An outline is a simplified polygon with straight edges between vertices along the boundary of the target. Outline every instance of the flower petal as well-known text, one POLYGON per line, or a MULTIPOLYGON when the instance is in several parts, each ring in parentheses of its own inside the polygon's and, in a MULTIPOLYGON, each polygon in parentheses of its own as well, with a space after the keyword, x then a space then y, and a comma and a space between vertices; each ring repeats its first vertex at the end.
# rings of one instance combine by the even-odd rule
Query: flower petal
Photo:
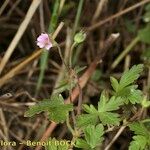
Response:
POLYGON ((43 43, 37 42, 37 44, 40 48, 44 48, 45 45, 43 43))
POLYGON ((42 34, 37 38, 37 44, 40 48, 44 48, 48 50, 52 47, 52 44, 48 34, 44 33, 40 33, 42 34))
POLYGON ((45 49, 49 50, 52 46, 51 42, 50 44, 45 45, 45 49))

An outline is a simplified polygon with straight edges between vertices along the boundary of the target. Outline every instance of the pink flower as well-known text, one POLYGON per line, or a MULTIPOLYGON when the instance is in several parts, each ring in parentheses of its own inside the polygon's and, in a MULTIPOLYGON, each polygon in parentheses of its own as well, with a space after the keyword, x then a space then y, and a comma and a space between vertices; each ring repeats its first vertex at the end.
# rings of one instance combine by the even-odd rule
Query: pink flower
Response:
POLYGON ((37 38, 37 45, 41 48, 46 48, 44 49, 49 50, 52 46, 52 44, 48 34, 44 33, 40 33, 42 34, 37 38))

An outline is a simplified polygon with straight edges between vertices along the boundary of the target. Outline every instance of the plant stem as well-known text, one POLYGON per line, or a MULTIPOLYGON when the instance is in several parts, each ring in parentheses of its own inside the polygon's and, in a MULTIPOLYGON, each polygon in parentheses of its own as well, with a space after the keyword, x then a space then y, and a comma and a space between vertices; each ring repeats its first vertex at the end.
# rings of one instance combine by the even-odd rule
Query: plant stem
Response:
MULTIPOLYGON (((48 51, 44 51, 42 54, 41 58, 40 62, 41 60, 40 67, 40 74, 39 76, 37 85, 36 90, 36 95, 40 89, 40 88, 42 84, 45 72, 45 70, 47 66, 48 58, 49 54, 48 51)), ((50 33, 54 32, 55 29, 57 25, 58 17, 59 17, 58 14, 60 2, 60 0, 55 0, 54 8, 52 14, 52 15, 49 26, 48 31, 50 33)))
POLYGON ((81 113, 82 104, 82 100, 83 94, 82 93, 82 89, 79 83, 79 79, 78 78, 78 83, 77 83, 79 90, 79 98, 78 102, 77 115, 80 115, 81 113))
POLYGON ((148 97, 150 97, 149 93, 150 89, 150 67, 148 67, 148 72, 147 85, 147 91, 148 97))
POLYGON ((73 135, 74 135, 74 131, 71 126, 69 120, 69 115, 66 120, 66 124, 68 128, 72 134, 73 135))
POLYGON ((69 68, 72 68, 72 61, 73 49, 75 48, 76 44, 77 43, 73 43, 70 49, 69 54, 69 68))
POLYGON ((58 44, 56 44, 56 46, 58 50, 61 60, 65 67, 66 67, 67 71, 69 71, 69 68, 66 63, 61 52, 61 50, 58 44))
POLYGON ((132 50, 132 49, 139 41, 140 40, 138 36, 137 37, 133 39, 129 45, 127 46, 125 50, 123 50, 123 52, 116 58, 111 67, 111 69, 117 68, 116 67, 126 55, 128 53, 132 50))
POLYGON ((77 12, 74 25, 73 30, 73 37, 78 27, 79 21, 81 14, 83 4, 84 0, 79 0, 79 3, 77 12))
POLYGON ((77 63, 78 59, 78 58, 83 47, 83 43, 81 43, 76 49, 73 55, 72 62, 73 66, 74 65, 77 63))
MULTIPOLYGON (((84 0, 80 0, 79 3, 76 16, 73 28, 72 35, 72 41, 73 39, 73 38, 75 34, 75 32, 76 32, 79 25, 79 22, 82 10, 84 0)), ((75 63, 74 59, 75 60, 78 60, 74 57, 77 57, 81 50, 82 49, 77 49, 79 50, 75 51, 74 55, 72 59, 74 60, 72 60, 73 62, 74 65, 75 63)), ((80 46, 80 48, 81 48, 81 47, 80 46)))

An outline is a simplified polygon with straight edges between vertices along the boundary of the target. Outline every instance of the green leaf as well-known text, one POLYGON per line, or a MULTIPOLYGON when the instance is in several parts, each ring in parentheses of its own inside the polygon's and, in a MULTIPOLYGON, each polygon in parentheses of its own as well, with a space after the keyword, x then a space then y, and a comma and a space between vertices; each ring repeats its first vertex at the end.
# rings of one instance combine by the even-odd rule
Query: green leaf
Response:
POLYGON ((72 111, 73 109, 72 105, 70 104, 66 104, 68 105, 62 104, 64 105, 60 105, 53 108, 49 108, 51 109, 47 111, 49 111, 48 115, 50 120, 51 120, 57 123, 61 123, 65 122, 66 119, 69 113, 69 111, 72 111))
POLYGON ((150 101, 145 99, 143 99, 141 103, 142 105, 142 107, 146 108, 150 107, 150 101))
POLYGON ((134 132, 134 134, 137 134, 133 136, 133 140, 130 144, 129 150, 148 150, 147 147, 148 146, 150 146, 150 141, 149 143, 150 139, 150 133, 148 129, 146 127, 142 122, 135 122, 131 124, 129 124, 130 130, 134 132))
POLYGON ((129 125, 131 131, 134 131, 134 133, 140 135, 144 135, 142 136, 148 135, 148 131, 145 126, 141 123, 140 122, 136 122, 129 125))
POLYGON ((26 111, 24 116, 27 117, 31 117, 35 115, 36 114, 38 114, 44 111, 48 111, 50 103, 52 106, 53 104, 52 105, 50 101, 51 100, 46 99, 48 100, 42 100, 44 101, 40 102, 37 104, 33 106, 30 106, 28 110, 26 111))
POLYGON ((98 121, 98 115, 94 114, 81 114, 83 115, 79 115, 77 118, 77 126, 80 127, 85 127, 90 124, 91 125, 95 125, 98 121))
POLYGON ((63 80, 60 81, 58 87, 57 86, 54 90, 54 94, 62 93, 63 92, 67 90, 68 92, 70 89, 71 88, 71 89, 75 87, 76 83, 74 80, 70 81, 68 79, 70 78, 68 76, 67 73, 63 80), (70 83, 71 82, 71 86, 70 88, 70 83))
MULTIPOLYGON (((68 150, 69 146, 65 144, 66 145, 58 145, 57 149, 60 150, 68 150)), ((53 150, 52 148, 51 150, 53 150)))
POLYGON ((119 118, 119 114, 115 113, 107 112, 103 112, 105 113, 99 113, 99 117, 103 124, 105 125, 109 124, 107 125, 119 125, 119 123, 121 119, 119 118))
POLYGON ((69 146, 69 142, 68 144, 66 140, 61 140, 59 141, 54 138, 52 140, 51 138, 45 143, 49 143, 45 146, 46 150, 68 150, 69 146))
POLYGON ((94 106, 92 105, 88 106, 87 104, 83 104, 83 110, 89 114, 82 114, 77 117, 77 126, 82 127, 84 127, 90 124, 95 125, 97 123, 98 119, 98 112, 94 106))
POLYGON ((44 111, 48 112, 49 118, 49 119, 58 123, 61 122, 61 123, 65 121, 68 115, 69 111, 72 111, 73 109, 73 105, 71 104, 64 104, 64 100, 62 96, 57 94, 55 95, 53 95, 50 100, 43 101, 38 104, 35 105, 30 107, 28 111, 24 114, 26 115, 24 116, 31 117, 36 114, 38 114, 44 111))
POLYGON ((119 84, 117 80, 118 79, 113 78, 115 77, 110 77, 111 85, 113 87, 114 91, 118 92, 116 91, 118 91, 119 84))
POLYGON ((135 85, 132 85, 128 86, 124 88, 120 91, 114 94, 117 96, 120 96, 123 100, 125 104, 128 104, 130 102, 133 104, 137 103, 141 103, 142 99, 142 95, 143 96, 141 91, 136 88, 139 86, 135 85))
POLYGON ((118 110, 121 105, 123 105, 124 102, 123 102, 122 98, 118 97, 117 98, 113 96, 113 97, 110 98, 110 101, 108 98, 104 92, 101 95, 100 100, 98 104, 98 114, 100 119, 104 125, 106 124, 115 125, 119 125, 119 120, 120 122, 119 115, 116 113, 110 112, 113 111, 118 110))
POLYGON ((76 141, 75 147, 80 148, 87 149, 88 150, 92 149, 90 147, 84 139, 78 138, 76 141))
POLYGON ((98 124, 97 126, 93 125, 89 125, 85 127, 83 131, 85 136, 85 140, 80 138, 79 137, 76 141, 76 145, 75 146, 79 148, 87 149, 88 150, 92 150, 96 147, 102 143, 103 139, 103 137, 102 137, 104 133, 104 128, 102 124, 98 124))
POLYGON ((137 65, 134 65, 131 69, 124 72, 120 80, 119 85, 119 90, 121 90, 127 86, 131 84, 136 80, 139 78, 140 74, 143 70, 143 65, 141 64, 137 65))
POLYGON ((138 35, 138 36, 142 42, 149 44, 150 44, 150 24, 149 24, 143 29, 139 30, 138 35))
POLYGON ((111 97, 109 101, 106 100, 104 94, 101 99, 100 97, 100 102, 98 104, 98 111, 100 112, 113 111, 119 109, 120 106, 123 105, 124 102, 123 101, 121 97, 117 97, 117 99, 115 96, 111 97))
POLYGON ((94 114, 97 113, 97 112, 96 108, 92 105, 88 106, 87 104, 83 104, 83 110, 88 113, 94 114))
POLYGON ((124 104, 124 102, 122 98, 120 97, 116 97, 114 96, 109 99, 106 92, 104 90, 101 95, 100 100, 98 103, 98 110, 92 105, 89 106, 86 104, 83 105, 83 110, 89 114, 83 114, 78 116, 77 119, 77 126, 82 127, 84 127, 88 125, 96 125, 99 120, 105 125, 107 124, 114 125, 119 125, 120 117, 119 119, 119 114, 110 111, 113 111, 118 110, 120 106, 124 104))
POLYGON ((69 89, 70 87, 68 80, 64 79, 65 80, 60 81, 58 87, 57 86, 54 90, 55 95, 57 93, 61 93, 69 89))
POLYGON ((137 65, 135 65, 130 69, 124 72, 119 82, 118 84, 118 82, 115 78, 111 77, 110 80, 111 80, 111 84, 114 90, 113 93, 113 95, 117 97, 121 97, 125 104, 128 104, 130 102, 133 104, 137 103, 141 103, 142 98, 143 96, 141 91, 136 88, 139 86, 135 85, 132 85, 136 79, 137 80, 139 78, 140 74, 141 73, 143 69, 143 65, 141 64, 137 65))
POLYGON ((46 150, 57 150, 57 145, 55 143, 56 139, 55 138, 51 139, 51 138, 46 142, 51 142, 51 144, 47 144, 45 147, 46 150))
POLYGON ((134 89, 130 89, 130 94, 128 96, 129 101, 133 104, 137 103, 141 103, 142 99, 142 92, 140 90, 136 89, 132 88, 134 89))
POLYGON ((137 135, 135 136, 133 136, 133 141, 130 143, 129 150, 146 150, 146 148, 147 140, 145 136, 137 135))
POLYGON ((75 69, 76 74, 78 74, 87 68, 87 66, 79 67, 80 66, 75 66, 74 71, 75 69))
POLYGON ((102 124, 98 124, 97 126, 91 125, 87 126, 84 130, 85 137, 86 141, 91 148, 94 148, 100 144, 101 144, 101 143, 103 140, 102 135, 103 137, 104 132, 104 128, 102 124))

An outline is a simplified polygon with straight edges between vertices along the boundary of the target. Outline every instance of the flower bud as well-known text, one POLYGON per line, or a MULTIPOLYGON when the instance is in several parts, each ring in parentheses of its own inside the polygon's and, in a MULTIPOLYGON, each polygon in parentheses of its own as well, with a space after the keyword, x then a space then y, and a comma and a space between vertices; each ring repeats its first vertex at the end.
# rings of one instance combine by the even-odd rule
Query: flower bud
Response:
POLYGON ((74 42, 78 44, 83 42, 84 41, 86 37, 86 33, 82 31, 78 32, 74 37, 74 42))

